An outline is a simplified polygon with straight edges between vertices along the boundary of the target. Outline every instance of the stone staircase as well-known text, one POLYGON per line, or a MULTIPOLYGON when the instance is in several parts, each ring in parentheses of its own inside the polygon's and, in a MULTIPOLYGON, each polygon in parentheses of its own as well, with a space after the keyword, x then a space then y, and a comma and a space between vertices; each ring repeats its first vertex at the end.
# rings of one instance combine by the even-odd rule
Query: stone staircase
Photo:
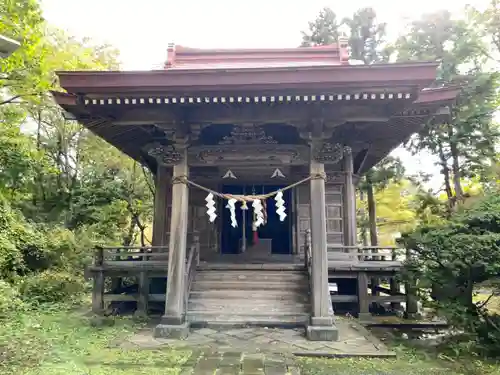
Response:
POLYGON ((236 267, 232 264, 232 268, 223 266, 202 268, 198 270, 192 285, 188 301, 187 318, 193 327, 210 327, 214 328, 229 327, 261 326, 266 327, 297 327, 307 325, 310 311, 309 294, 309 282, 306 272, 302 270, 273 268, 263 269, 256 267, 252 269, 247 266, 236 267))

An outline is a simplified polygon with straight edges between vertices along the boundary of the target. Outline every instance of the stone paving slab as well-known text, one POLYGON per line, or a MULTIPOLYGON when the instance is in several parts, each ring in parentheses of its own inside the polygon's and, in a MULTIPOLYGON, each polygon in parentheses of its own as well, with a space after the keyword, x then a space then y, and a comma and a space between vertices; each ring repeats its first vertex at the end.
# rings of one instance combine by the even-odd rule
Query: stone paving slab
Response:
POLYGON ((386 357, 395 355, 388 350, 384 344, 372 335, 369 331, 353 320, 336 318, 336 322, 339 332, 339 341, 331 342, 310 341, 306 339, 303 329, 284 329, 248 328, 217 331, 209 328, 194 329, 185 340, 154 338, 150 328, 145 329, 130 338, 126 344, 144 348, 154 348, 164 346, 172 347, 209 348, 215 349, 226 348, 232 348, 249 353, 282 353, 317 356, 321 354, 327 356, 367 356, 374 357, 379 356, 386 357))
POLYGON ((193 354, 182 373, 188 375, 258 374, 273 375, 300 374, 299 368, 294 365, 294 356, 329 357, 392 357, 396 354, 388 350, 386 346, 363 327, 353 320, 336 318, 336 323, 339 330, 339 342, 316 342, 306 340, 304 329, 282 329, 248 328, 225 330, 218 331, 210 328, 194 329, 185 340, 165 339, 154 339, 152 328, 144 329, 122 343, 122 347, 131 347, 148 349, 155 348, 188 348, 193 349, 193 354))

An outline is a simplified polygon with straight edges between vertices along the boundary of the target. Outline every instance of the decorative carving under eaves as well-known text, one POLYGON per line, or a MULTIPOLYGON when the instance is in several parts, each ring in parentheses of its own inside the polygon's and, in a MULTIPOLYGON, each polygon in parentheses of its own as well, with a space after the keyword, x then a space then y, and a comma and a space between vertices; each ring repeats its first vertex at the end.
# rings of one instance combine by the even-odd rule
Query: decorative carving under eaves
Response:
POLYGON ((309 147, 301 145, 284 145, 268 144, 266 145, 228 145, 206 146, 198 146, 190 147, 188 151, 189 155, 189 163, 192 165, 210 165, 219 166, 223 165, 232 166, 244 166, 267 165, 272 166, 303 164, 309 162, 309 147))
POLYGON ((246 145, 269 144, 277 144, 277 142, 273 137, 266 135, 265 131, 261 127, 251 124, 242 125, 234 126, 229 136, 225 136, 219 143, 219 145, 246 145))
POLYGON ((316 161, 327 164, 334 164, 338 162, 343 158, 344 152, 350 152, 350 148, 339 144, 325 143, 321 144, 323 145, 315 151, 313 156, 316 161))
POLYGON ((298 147, 279 145, 266 145, 256 146, 242 145, 237 147, 233 146, 205 146, 200 148, 195 157, 197 161, 205 164, 220 165, 224 164, 251 165, 257 165, 260 163, 267 165, 273 165, 290 164, 299 158, 300 155, 298 147))
POLYGON ((177 151, 172 145, 163 145, 157 143, 146 146, 147 154, 155 158, 160 164, 169 165, 178 164, 183 159, 182 154, 177 151))

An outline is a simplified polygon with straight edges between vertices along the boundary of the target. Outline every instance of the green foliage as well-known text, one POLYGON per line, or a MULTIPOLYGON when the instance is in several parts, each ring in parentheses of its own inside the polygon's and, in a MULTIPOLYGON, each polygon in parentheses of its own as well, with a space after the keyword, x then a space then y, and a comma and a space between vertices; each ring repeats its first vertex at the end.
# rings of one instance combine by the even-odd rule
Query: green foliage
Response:
POLYGON ((436 156, 443 176, 446 193, 451 206, 465 197, 460 180, 466 177, 475 177, 485 173, 495 156, 495 146, 498 142, 500 134, 492 119, 498 104, 498 74, 490 72, 486 69, 490 54, 484 42, 484 36, 481 31, 470 18, 454 19, 449 11, 441 11, 431 14, 427 14, 409 24, 404 34, 397 40, 395 47, 399 61, 436 61, 440 62, 436 85, 447 84, 461 85, 463 89, 457 104, 452 108, 450 122, 442 124, 425 123, 422 131, 408 142, 407 147, 415 154, 425 150, 436 156))
POLYGON ((387 61, 388 56, 383 47, 385 41, 386 29, 386 23, 376 23, 377 16, 374 9, 370 7, 358 9, 351 18, 347 17, 343 19, 342 23, 348 26, 349 30, 349 42, 351 58, 362 61, 366 64, 387 61))
POLYGON ((4 110, 3 115, 4 122, 0 128, 0 193, 7 195, 14 201, 25 198, 29 198, 33 188, 33 178, 36 172, 37 168, 43 169, 43 157, 35 148, 33 144, 20 130, 21 119, 18 112, 4 110))
POLYGON ((338 28, 339 26, 335 12, 330 7, 324 7, 319 13, 319 14, 315 20, 309 23, 309 33, 302 32, 302 42, 301 46, 307 46, 330 45, 338 42, 339 33, 338 28))
POLYGON ((86 286, 81 275, 76 275, 63 271, 45 271, 23 279, 20 285, 20 291, 23 298, 31 303, 44 303, 67 302, 74 301, 81 297, 81 293, 86 290, 86 286))
POLYGON ((114 325, 94 327, 90 322, 92 318, 84 317, 80 309, 58 304, 51 308, 47 305, 42 309, 28 311, 0 325, 0 374, 5 375, 58 375, 62 374, 75 375, 87 374, 98 375, 142 375, 179 374, 192 354, 191 350, 164 348, 157 350, 145 350, 141 348, 124 348, 118 345, 145 325, 135 323, 131 318, 114 318, 114 325))
POLYGON ((0 322, 12 318, 17 314, 25 310, 26 310, 27 306, 21 298, 20 292, 17 287, 13 285, 2 280, 0 280, 0 322))
POLYGON ((350 17, 346 17, 339 23, 335 13, 330 7, 325 7, 319 13, 315 20, 309 23, 309 32, 302 32, 302 42, 301 46, 311 46, 330 45, 338 43, 341 28, 344 27, 349 30, 348 41, 350 49, 350 58, 361 61, 366 64, 369 64, 388 60, 387 47, 385 45, 386 23, 378 23, 375 9, 370 7, 362 8, 357 11, 350 17))
POLYGON ((35 0, 1 0, 0 5, 0 33, 20 42, 21 47, 7 59, 0 59, 0 88, 7 88, 0 96, 0 106, 22 98, 35 98, 50 87, 50 83, 47 79, 46 68, 44 60, 48 52, 42 46, 43 25, 44 25, 39 2, 35 0))
MULTIPOLYGON (((500 350, 500 317, 489 313, 486 304, 474 302, 474 290, 483 282, 496 279, 500 274, 500 193, 495 191, 475 203, 473 207, 456 213, 447 221, 435 224, 424 225, 418 228, 414 232, 403 235, 401 242, 407 248, 412 250, 416 255, 406 265, 406 276, 411 280, 418 280, 421 287, 428 288, 432 286, 432 296, 434 300, 431 304, 455 326, 463 330, 490 354, 498 354, 500 350)), ((430 289, 420 289, 425 298, 430 289)))

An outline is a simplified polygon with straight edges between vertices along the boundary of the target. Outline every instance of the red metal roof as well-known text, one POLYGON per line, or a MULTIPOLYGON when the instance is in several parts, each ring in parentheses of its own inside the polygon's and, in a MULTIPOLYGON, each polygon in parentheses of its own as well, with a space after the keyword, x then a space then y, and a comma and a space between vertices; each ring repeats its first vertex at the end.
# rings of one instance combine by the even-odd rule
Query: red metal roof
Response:
POLYGON ((434 81, 437 63, 407 63, 403 64, 348 65, 265 68, 231 69, 169 69, 157 71, 121 71, 109 72, 103 71, 57 72, 61 86, 69 92, 77 93, 132 92, 153 93, 163 92, 172 94, 181 92, 185 95, 206 92, 230 92, 273 90, 307 90, 324 91, 368 88, 407 87, 424 88, 434 81))
POLYGON ((191 48, 169 44, 167 61, 164 68, 170 70, 175 69, 185 70, 190 69, 226 69, 259 68, 298 67, 329 66, 348 65, 348 55, 347 46, 342 43, 324 46, 277 49, 201 49, 191 48))

